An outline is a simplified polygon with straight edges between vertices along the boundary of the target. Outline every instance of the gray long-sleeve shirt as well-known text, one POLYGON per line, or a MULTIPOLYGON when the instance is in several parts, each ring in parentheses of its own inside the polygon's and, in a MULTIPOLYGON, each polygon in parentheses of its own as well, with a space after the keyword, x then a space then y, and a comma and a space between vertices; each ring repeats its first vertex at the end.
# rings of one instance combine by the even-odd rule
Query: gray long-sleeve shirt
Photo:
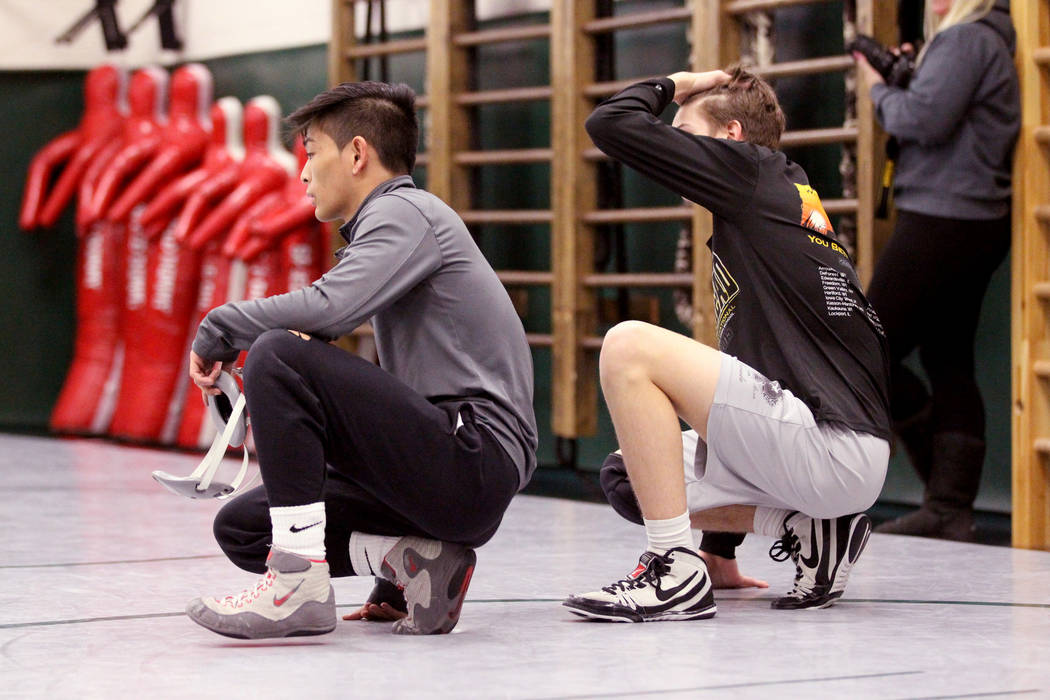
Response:
POLYGON ((266 330, 281 328, 298 330, 326 339, 340 337, 372 318, 380 366, 427 399, 465 398, 473 405, 477 422, 489 429, 518 467, 521 487, 527 483, 536 465, 537 433, 533 408, 533 366, 523 327, 505 290, 455 212, 434 195, 416 188, 408 175, 385 181, 368 195, 352 219, 339 229, 348 244, 337 253, 340 262, 309 287, 263 299, 228 303, 209 312, 197 331, 192 350, 207 360, 232 360, 266 330))
POLYGON ((999 0, 990 13, 979 21, 955 25, 934 36, 907 90, 875 84, 871 92, 879 123, 900 142, 894 191, 897 208, 943 218, 992 219, 1004 216, 1010 208, 1012 155, 1020 127, 1020 109, 1018 79, 1012 57, 1015 46, 1015 33, 1009 17, 1008 0, 999 0))

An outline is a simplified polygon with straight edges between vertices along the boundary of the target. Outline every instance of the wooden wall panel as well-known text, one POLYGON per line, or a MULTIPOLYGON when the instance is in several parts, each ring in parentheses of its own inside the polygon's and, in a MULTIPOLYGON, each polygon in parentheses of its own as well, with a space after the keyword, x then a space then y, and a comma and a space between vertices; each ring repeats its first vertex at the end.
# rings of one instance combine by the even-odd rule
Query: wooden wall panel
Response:
POLYGON ((583 24, 594 18, 594 1, 553 0, 551 12, 551 135, 554 158, 552 165, 552 269, 554 276, 552 293, 553 363, 553 430, 557 436, 568 437, 592 434, 597 430, 598 389, 596 355, 583 347, 583 339, 594 331, 596 320, 595 292, 583 286, 583 277, 593 272, 594 240, 593 228, 582 221, 582 217, 596 208, 596 176, 594 164, 584 159, 583 152, 592 145, 582 125, 593 106, 585 95, 585 87, 595 80, 594 41, 582 31, 583 24))
POLYGON ((1047 0, 1014 0, 1011 11, 1018 34, 1017 64, 1022 98, 1022 127, 1014 169, 1012 268, 1013 414, 1012 437, 1012 536, 1014 547, 1050 550, 1050 481, 1047 471, 1050 460, 1050 336, 1047 325, 1050 314, 1050 206, 1050 103, 1050 11, 1047 0))

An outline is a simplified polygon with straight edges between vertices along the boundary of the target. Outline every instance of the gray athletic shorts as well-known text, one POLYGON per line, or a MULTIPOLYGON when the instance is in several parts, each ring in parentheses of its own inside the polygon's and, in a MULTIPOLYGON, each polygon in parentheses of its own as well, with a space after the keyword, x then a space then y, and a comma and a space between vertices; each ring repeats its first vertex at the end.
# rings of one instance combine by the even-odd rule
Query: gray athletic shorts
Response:
POLYGON ((694 431, 683 432, 684 460, 688 507, 691 512, 729 505, 757 505, 799 511, 816 518, 830 518, 863 511, 873 504, 881 490, 886 475, 890 449, 887 440, 833 423, 817 423, 805 402, 735 358, 723 353, 720 374, 707 426, 707 442, 702 441, 694 431))

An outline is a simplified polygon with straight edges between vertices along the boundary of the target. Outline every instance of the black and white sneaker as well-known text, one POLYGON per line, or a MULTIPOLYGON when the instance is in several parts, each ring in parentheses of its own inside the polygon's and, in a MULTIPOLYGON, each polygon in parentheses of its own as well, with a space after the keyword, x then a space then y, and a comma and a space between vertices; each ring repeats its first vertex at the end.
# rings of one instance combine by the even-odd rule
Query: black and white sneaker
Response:
POLYGON ((594 592, 571 596, 562 603, 575 614, 591 619, 626 622, 641 622, 703 619, 715 616, 716 607, 705 561, 696 553, 686 548, 676 547, 661 555, 647 551, 641 557, 635 570, 625 578, 594 592))
POLYGON ((777 561, 784 561, 790 557, 797 567, 792 591, 772 602, 772 607, 778 609, 824 608, 831 605, 842 596, 851 570, 861 554, 869 538, 872 528, 870 518, 862 513, 830 519, 814 519, 796 511, 784 519, 785 534, 770 548, 770 557, 777 561))

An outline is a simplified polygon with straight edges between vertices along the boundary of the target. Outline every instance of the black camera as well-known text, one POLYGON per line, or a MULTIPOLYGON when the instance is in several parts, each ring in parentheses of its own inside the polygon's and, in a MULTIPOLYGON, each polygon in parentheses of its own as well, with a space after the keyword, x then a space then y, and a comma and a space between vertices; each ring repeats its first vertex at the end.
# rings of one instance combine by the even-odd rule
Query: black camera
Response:
POLYGON ((847 47, 850 52, 856 51, 864 56, 868 62, 883 78, 888 86, 900 88, 906 88, 915 70, 915 53, 903 51, 897 55, 883 46, 870 36, 859 34, 853 42, 847 47))

